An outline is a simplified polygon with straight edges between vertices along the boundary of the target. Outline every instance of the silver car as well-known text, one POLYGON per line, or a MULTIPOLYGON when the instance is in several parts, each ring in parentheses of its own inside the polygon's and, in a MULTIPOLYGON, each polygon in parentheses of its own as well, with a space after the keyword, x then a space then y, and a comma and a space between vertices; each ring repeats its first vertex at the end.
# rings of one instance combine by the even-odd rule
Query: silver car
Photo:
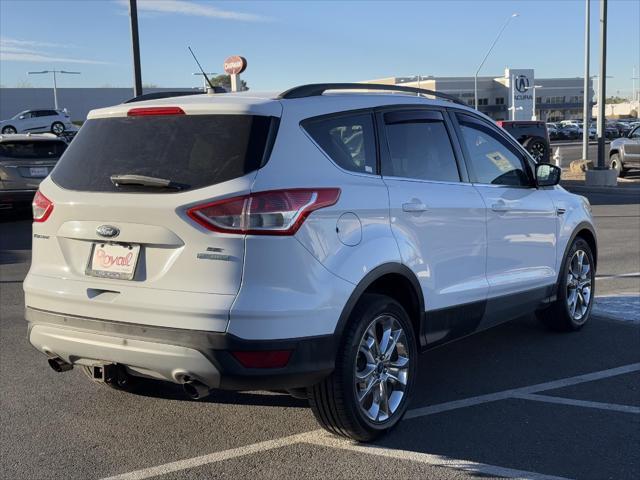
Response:
POLYGON ((0 209, 5 210, 14 208, 18 206, 30 204, 41 181, 48 176, 67 146, 66 142, 51 134, 14 134, 10 135, 0 135, 0 209))
POLYGON ((71 131, 77 131, 78 128, 72 123, 68 113, 64 110, 44 109, 26 110, 15 115, 7 120, 0 121, 0 134, 6 134, 25 133, 30 132, 34 133, 49 132, 59 135, 71 131))
POLYGON ((640 125, 638 125, 625 136, 612 141, 610 147, 610 167, 618 171, 618 176, 623 177, 630 168, 640 168, 640 125))

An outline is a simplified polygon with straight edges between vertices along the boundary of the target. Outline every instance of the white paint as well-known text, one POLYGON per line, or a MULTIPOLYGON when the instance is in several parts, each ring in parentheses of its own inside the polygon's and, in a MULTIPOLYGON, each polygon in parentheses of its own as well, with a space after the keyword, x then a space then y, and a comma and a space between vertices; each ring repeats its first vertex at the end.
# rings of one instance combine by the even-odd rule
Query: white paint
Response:
POLYGON ((640 407, 626 405, 587 401, 546 395, 532 394, 517 394, 516 398, 527 400, 551 403, 559 404, 563 405, 584 407, 628 413, 640 414, 640 407))
MULTIPOLYGON (((423 453, 390 449, 375 446, 355 444, 347 440, 332 437, 320 428, 312 431, 244 446, 125 473, 102 479, 106 480, 141 480, 231 459, 301 443, 305 443, 418 462, 435 466, 492 475, 537 480, 561 479, 562 477, 549 476, 532 472, 511 469, 423 453)), ((545 399, 553 397, 532 394, 539 391, 548 390, 611 377, 640 370, 640 362, 619 367, 524 387, 411 410, 404 416, 405 420, 509 398, 538 397, 545 399)), ((613 405, 567 399, 561 399, 572 403, 563 403, 596 408, 594 405, 613 405)))
POLYGON ((639 277, 640 277, 640 272, 631 272, 633 273, 628 273, 612 275, 608 275, 596 276, 596 280, 616 279, 618 278, 639 277))
POLYGON ((478 474, 510 478, 541 480, 550 480, 562 479, 566 477, 560 477, 484 464, 471 461, 454 459, 443 456, 376 446, 372 445, 356 444, 344 439, 327 435, 305 442, 315 445, 334 448, 366 454, 415 462, 437 467, 446 468, 478 474))

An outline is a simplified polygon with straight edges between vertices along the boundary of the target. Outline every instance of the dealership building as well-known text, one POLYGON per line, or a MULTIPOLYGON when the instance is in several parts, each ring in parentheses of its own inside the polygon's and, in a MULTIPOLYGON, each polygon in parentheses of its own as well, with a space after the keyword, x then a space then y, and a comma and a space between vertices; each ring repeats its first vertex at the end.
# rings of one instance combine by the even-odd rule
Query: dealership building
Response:
MULTIPOLYGON (((507 120, 511 119, 524 120, 536 119, 549 122, 570 119, 581 119, 583 115, 583 78, 551 78, 541 79, 535 78, 533 69, 507 69, 501 77, 483 76, 477 78, 478 98, 478 109, 496 120, 507 120)), ((470 106, 474 107, 474 77, 452 77, 416 76, 414 77, 391 77, 365 81, 368 83, 396 85, 424 88, 453 96, 470 106)), ((594 94, 592 81, 590 80, 589 91, 590 98, 593 102, 594 94)))

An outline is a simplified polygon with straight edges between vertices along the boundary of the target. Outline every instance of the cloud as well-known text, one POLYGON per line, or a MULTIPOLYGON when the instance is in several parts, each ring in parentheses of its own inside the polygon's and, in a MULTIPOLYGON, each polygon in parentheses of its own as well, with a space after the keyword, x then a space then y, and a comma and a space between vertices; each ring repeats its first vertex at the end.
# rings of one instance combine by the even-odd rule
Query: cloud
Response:
POLYGON ((60 57, 56 54, 47 52, 46 49, 57 49, 72 48, 76 46, 72 45, 65 45, 61 44, 0 37, 0 60, 5 61, 41 63, 64 63, 87 64, 110 64, 107 62, 89 59, 60 57))
MULTIPOLYGON (((220 9, 210 5, 206 5, 184 0, 137 0, 138 11, 144 12, 169 13, 220 19, 225 20, 253 22, 270 21, 271 18, 259 15, 220 9)), ((120 0, 117 2, 128 8, 129 2, 126 0, 120 0)))

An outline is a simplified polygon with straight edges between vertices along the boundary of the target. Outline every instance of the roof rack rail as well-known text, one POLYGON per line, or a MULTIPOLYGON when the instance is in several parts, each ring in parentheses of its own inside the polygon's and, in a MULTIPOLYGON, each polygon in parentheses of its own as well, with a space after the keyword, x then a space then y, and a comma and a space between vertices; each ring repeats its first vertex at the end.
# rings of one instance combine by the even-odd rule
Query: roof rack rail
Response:
POLYGON ((462 105, 467 105, 453 96, 431 90, 413 87, 398 85, 375 84, 355 83, 322 83, 320 84, 310 84, 294 87, 281 93, 277 98, 284 99, 290 99, 303 98, 322 95, 326 90, 365 90, 392 91, 407 93, 413 93, 419 95, 429 95, 456 103, 462 105))
MULTIPOLYGON (((124 102, 125 103, 132 103, 141 101, 152 100, 174 97, 184 96, 195 95, 203 94, 205 92, 198 90, 194 90, 192 91, 173 91, 157 92, 139 95, 124 102)), ((226 90, 222 87, 216 87, 214 93, 226 93, 226 90)))

